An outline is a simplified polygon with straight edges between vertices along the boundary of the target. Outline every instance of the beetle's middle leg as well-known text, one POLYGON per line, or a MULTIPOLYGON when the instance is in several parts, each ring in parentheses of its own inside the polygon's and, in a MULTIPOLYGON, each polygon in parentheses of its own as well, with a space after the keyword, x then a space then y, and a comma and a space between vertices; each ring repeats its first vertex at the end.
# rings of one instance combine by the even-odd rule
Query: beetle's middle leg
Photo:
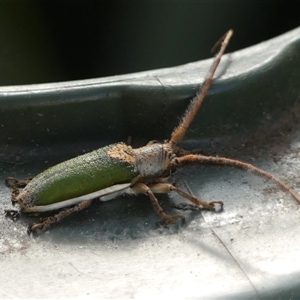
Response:
POLYGON ((42 230, 40 231, 44 231, 52 224, 58 222, 64 218, 75 212, 81 211, 82 210, 88 207, 92 202, 92 200, 88 200, 79 203, 76 205, 68 209, 64 210, 53 216, 48 217, 39 219, 42 221, 39 223, 35 223, 30 225, 27 230, 28 234, 37 230, 38 229, 42 230))
POLYGON ((180 215, 169 215, 164 212, 153 192, 146 184, 142 183, 136 183, 132 188, 136 193, 140 193, 145 195, 149 197, 153 206, 155 210, 158 214, 164 221, 164 225, 167 226, 172 223, 175 223, 180 219, 184 220, 184 216, 180 215))

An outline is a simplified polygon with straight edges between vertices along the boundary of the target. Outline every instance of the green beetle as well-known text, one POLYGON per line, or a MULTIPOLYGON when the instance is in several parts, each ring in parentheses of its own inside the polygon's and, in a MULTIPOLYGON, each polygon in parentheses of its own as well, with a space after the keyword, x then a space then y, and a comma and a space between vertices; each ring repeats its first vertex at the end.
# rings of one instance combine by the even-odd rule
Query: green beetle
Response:
MULTIPOLYGON (((174 185, 167 183, 167 179, 174 170, 182 165, 189 163, 204 163, 228 165, 249 170, 266 177, 276 182, 284 189, 290 192, 293 197, 300 203, 300 197, 284 183, 272 175, 249 164, 228 158, 207 156, 189 153, 176 145, 182 139, 200 107, 211 85, 214 73, 233 33, 231 29, 215 46, 221 45, 206 79, 199 92, 189 105, 179 125, 173 132, 169 141, 162 143, 153 141, 143 147, 135 149, 124 143, 112 144, 61 163, 46 170, 32 179, 20 181, 11 177, 6 178, 6 184, 13 186, 12 202, 20 205, 21 209, 28 213, 40 213, 55 210, 59 212, 53 216, 42 218, 39 223, 35 223, 29 226, 28 233, 38 230, 45 231, 51 224, 59 221, 74 212, 79 211, 89 206, 94 198, 98 198, 102 201, 110 200, 121 194, 144 194, 149 197, 158 215, 163 219, 166 226, 171 223, 175 223, 179 219, 184 219, 183 215, 169 215, 164 212, 158 202, 155 193, 167 193, 173 190, 196 205, 213 211, 216 203, 223 207, 222 201, 205 202, 180 190, 174 185), (23 191, 19 192, 20 187, 24 187, 23 191)), ((8 210, 6 214, 11 214, 12 210, 8 210)))

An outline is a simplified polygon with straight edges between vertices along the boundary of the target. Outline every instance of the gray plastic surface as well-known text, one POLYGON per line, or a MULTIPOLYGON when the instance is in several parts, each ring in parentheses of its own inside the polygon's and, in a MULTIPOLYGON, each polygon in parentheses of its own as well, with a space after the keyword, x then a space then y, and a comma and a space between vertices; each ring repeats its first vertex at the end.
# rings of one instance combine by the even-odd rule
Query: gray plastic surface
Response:
MULTIPOLYGON (((292 197, 272 182, 247 172, 227 167, 197 166, 181 168, 173 179, 182 188, 207 201, 224 200, 225 206, 222 212, 185 211, 186 222, 166 229, 162 226, 148 199, 143 196, 133 197, 123 196, 113 201, 102 203, 96 200, 88 210, 73 215, 53 226, 43 235, 33 237, 26 235, 26 227, 36 219, 23 214, 16 223, 0 214, 0 298, 83 298, 153 298, 268 299, 298 299, 300 295, 300 221, 299 206, 292 197)), ((106 78, 48 84, 0 87, 0 157, 1 163, 0 210, 11 208, 10 191, 2 182, 6 176, 24 177, 34 175, 58 162, 112 142, 125 140, 132 135, 133 145, 139 146, 153 139, 167 139, 209 68, 211 59, 177 67, 106 78)), ((299 132, 300 27, 283 35, 250 48, 224 56, 211 90, 183 143, 187 147, 201 148, 206 154, 225 156, 244 160, 274 174, 300 192, 299 164, 300 137, 299 132)), ((164 209, 170 213, 179 213, 169 205, 185 201, 176 194, 158 196, 164 209)))

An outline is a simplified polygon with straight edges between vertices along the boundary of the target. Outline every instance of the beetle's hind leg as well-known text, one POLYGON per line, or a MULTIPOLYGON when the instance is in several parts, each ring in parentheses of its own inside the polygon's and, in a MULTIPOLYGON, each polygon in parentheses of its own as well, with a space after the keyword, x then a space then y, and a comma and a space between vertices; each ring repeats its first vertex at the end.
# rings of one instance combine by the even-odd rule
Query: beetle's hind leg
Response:
POLYGON ((19 194, 19 188, 24 188, 32 179, 32 177, 29 177, 22 180, 19 180, 13 177, 7 177, 6 179, 5 177, 5 182, 6 186, 11 187, 12 189, 11 201, 13 205, 18 202, 16 198, 19 194))
POLYGON ((56 215, 40 219, 41 223, 35 223, 28 226, 27 233, 29 234, 39 229, 39 230, 44 231, 52 224, 58 222, 64 218, 75 212, 81 211, 82 210, 88 207, 92 202, 92 200, 88 200, 80 203, 72 207, 62 211, 57 214, 56 215))
MULTIPOLYGON (((20 193, 19 188, 24 188, 32 179, 32 177, 29 177, 22 180, 19 180, 13 177, 8 177, 4 179, 6 186, 10 187, 12 188, 11 201, 13 205, 19 201, 16 199, 19 194, 20 193)), ((18 210, 10 209, 6 209, 8 210, 4 210, 5 216, 8 217, 14 221, 18 219, 20 215, 20 213, 18 210)))

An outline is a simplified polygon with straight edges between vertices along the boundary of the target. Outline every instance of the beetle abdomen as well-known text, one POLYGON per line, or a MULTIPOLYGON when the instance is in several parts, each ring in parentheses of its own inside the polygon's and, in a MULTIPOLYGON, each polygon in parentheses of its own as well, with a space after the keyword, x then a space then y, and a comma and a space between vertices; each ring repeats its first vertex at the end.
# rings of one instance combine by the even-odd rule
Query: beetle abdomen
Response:
POLYGON ((73 198, 92 193, 116 184, 130 182, 138 175, 135 164, 135 155, 131 147, 122 143, 110 145, 91 152, 63 162, 48 169, 33 178, 16 199, 20 200, 27 207, 39 205, 46 205, 67 200, 73 198), (119 156, 115 157, 118 152, 119 156), (114 155, 110 155, 112 151, 114 155))

